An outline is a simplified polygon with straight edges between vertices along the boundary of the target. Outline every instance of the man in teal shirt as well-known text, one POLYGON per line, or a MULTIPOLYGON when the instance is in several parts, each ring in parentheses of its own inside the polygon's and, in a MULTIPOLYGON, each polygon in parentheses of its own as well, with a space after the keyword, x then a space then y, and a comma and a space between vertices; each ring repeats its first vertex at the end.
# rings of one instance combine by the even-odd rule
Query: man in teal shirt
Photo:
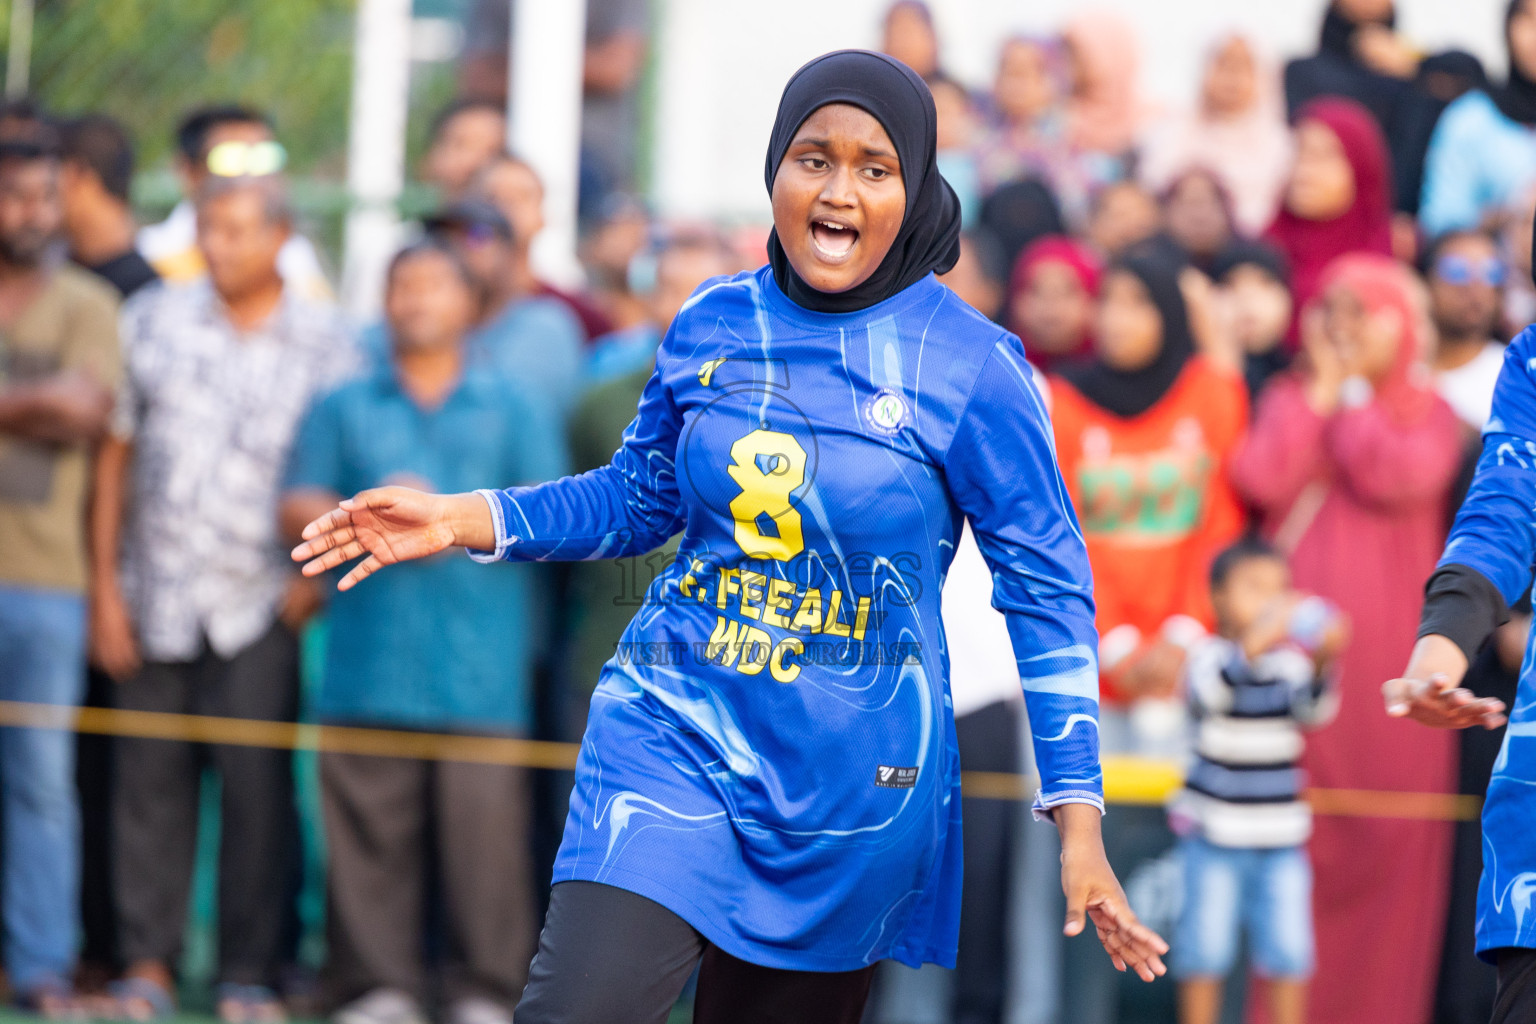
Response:
MULTIPOLYGON (((442 980, 450 1024, 510 1023, 510 1006, 522 989, 537 927, 528 843, 529 803, 526 768, 326 753, 321 768, 330 868, 330 990, 341 1024, 423 1021, 427 985, 420 949, 426 902, 424 864, 436 858, 452 942, 442 980)), ((391 264, 385 301, 392 359, 315 403, 299 431, 282 508, 283 526, 294 540, 308 518, 358 489, 403 482, 435 490, 466 491, 487 479, 537 482, 565 472, 565 445, 554 415, 500 374, 465 365, 464 344, 477 310, 475 284, 457 254, 444 243, 428 240, 404 249, 391 264)), ((323 722, 502 735, 525 735, 532 723, 530 669, 541 642, 541 566, 504 566, 490 572, 463 557, 442 556, 413 563, 383 586, 339 594, 331 605, 324 676, 315 710, 323 722)))

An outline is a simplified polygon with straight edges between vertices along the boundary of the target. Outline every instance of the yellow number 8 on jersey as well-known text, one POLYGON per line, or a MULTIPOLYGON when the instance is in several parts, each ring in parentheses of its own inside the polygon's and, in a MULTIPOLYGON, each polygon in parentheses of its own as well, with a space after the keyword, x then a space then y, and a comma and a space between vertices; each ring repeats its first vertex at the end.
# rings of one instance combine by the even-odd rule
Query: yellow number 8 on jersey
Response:
POLYGON ((732 465, 726 469, 742 491, 729 505, 735 523, 734 538, 747 556, 788 560, 804 550, 801 515, 791 504, 790 493, 804 482, 806 453, 794 436, 786 432, 758 429, 738 439, 731 447, 732 465), (773 522, 777 534, 764 534, 760 521, 765 516, 773 522))

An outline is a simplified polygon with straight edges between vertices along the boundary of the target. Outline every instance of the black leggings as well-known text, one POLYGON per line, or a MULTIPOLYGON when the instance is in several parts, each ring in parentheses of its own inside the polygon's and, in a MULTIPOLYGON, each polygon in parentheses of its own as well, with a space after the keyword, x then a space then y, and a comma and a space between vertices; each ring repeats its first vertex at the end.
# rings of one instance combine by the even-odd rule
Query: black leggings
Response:
POLYGON ((1497 950, 1497 991, 1491 1024, 1526 1024, 1536 1020, 1536 950, 1511 947, 1497 950))
POLYGON ((775 969, 749 964, 716 948, 679 916, 652 900, 618 888, 593 882, 567 881, 552 887, 548 912, 526 988, 514 1014, 514 1024, 663 1024, 696 964, 701 966, 693 1015, 695 1024, 857 1024, 861 1017, 875 968, 835 973, 775 969))

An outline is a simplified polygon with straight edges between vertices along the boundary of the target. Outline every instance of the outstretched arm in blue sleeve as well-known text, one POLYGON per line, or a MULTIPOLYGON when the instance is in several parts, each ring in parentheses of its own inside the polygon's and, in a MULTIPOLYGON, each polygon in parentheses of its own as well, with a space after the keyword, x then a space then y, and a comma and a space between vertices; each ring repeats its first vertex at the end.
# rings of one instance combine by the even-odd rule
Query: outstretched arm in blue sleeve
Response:
MULTIPOLYGON (((361 558, 337 583, 338 589, 349 590, 383 567, 436 554, 452 546, 463 547, 479 561, 579 560, 622 556, 649 551, 673 535, 683 522, 673 463, 682 419, 657 370, 646 385, 638 410, 609 466, 540 484, 461 494, 430 494, 403 486, 384 486, 359 492, 302 528, 302 542, 290 554, 310 577, 361 558)), ((539 468, 563 462, 563 451, 537 462, 539 468)))
POLYGON ((1532 366, 1536 350, 1536 334, 1529 328, 1509 348, 1496 386, 1492 414, 1483 436, 1483 449, 1471 488, 1456 518, 1451 534, 1430 586, 1421 636, 1435 631, 1456 641, 1470 657, 1508 614, 1508 609, 1530 588, 1536 552, 1533 512, 1536 507, 1536 386, 1532 366))
POLYGON ((1443 555, 1427 586, 1418 640, 1403 676, 1382 685, 1388 713, 1440 727, 1463 728, 1476 724, 1492 729, 1504 723, 1504 704, 1491 698, 1479 699, 1459 685, 1469 663, 1488 636, 1508 617, 1508 608, 1530 587, 1536 551, 1536 528, 1532 522, 1536 493, 1536 328, 1528 328, 1510 345, 1495 390, 1492 414, 1484 431, 1482 452, 1470 491, 1457 516, 1443 555))

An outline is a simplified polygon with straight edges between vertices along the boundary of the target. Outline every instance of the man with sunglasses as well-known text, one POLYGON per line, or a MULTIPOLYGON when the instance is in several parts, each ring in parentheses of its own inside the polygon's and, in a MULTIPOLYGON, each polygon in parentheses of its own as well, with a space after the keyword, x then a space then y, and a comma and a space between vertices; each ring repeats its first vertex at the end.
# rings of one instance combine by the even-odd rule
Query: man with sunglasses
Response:
POLYGON ((512 225, 498 207, 487 199, 472 197, 452 203, 423 222, 428 234, 446 240, 469 268, 479 286, 482 302, 481 316, 467 346, 471 361, 488 366, 521 388, 540 395, 564 422, 575 402, 580 384, 583 335, 581 324, 567 305, 553 297, 525 293, 519 288, 517 245, 512 225))
MULTIPOLYGON (((274 137, 272 123, 264 113, 244 106, 218 105, 193 109, 184 116, 176 131, 176 172, 185 197, 161 223, 141 228, 137 246, 162 277, 176 284, 202 276, 207 269, 196 240, 196 215, 193 200, 210 178, 260 177, 280 173, 286 167, 287 151, 274 137)), ((283 280, 311 298, 328 299, 334 294, 312 242, 295 231, 281 249, 278 264, 283 280)))
POLYGON ((1429 286, 1432 317, 1439 337, 1433 361, 1438 391, 1466 423, 1479 432, 1488 419, 1494 389, 1506 348, 1497 339, 1506 267, 1492 238, 1478 231, 1457 230, 1437 238, 1426 254, 1426 278, 1429 286))

